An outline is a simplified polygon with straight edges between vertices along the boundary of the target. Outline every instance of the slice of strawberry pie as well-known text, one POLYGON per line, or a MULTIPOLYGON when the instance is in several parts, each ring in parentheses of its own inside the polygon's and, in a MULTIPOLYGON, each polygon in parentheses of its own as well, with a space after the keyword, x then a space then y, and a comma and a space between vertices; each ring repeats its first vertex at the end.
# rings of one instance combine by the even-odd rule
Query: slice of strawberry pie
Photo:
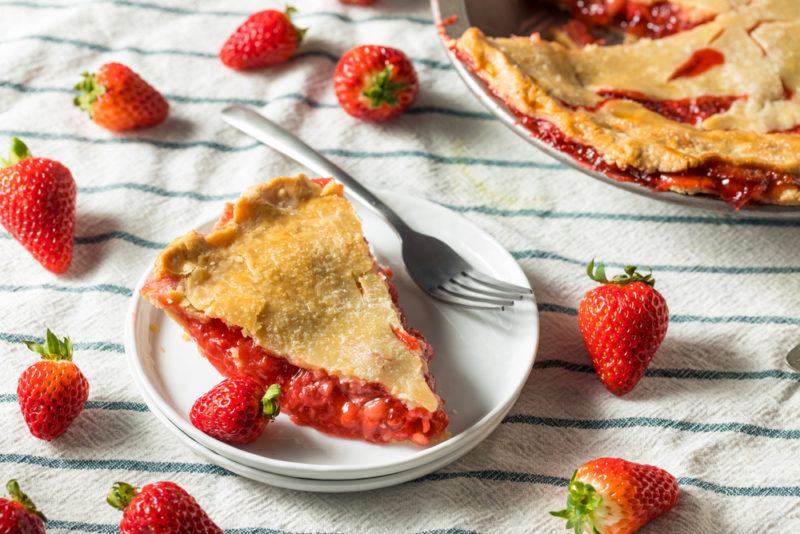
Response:
POLYGON ((202 354, 226 377, 249 376, 266 386, 276 382, 284 389, 280 407, 296 424, 307 425, 326 433, 380 443, 408 440, 422 446, 443 437, 449 421, 427 368, 434 351, 422 335, 407 325, 387 270, 381 269, 370 252, 352 205, 343 196, 343 186, 330 180, 312 180, 302 176, 277 178, 246 190, 236 203, 228 206, 212 232, 206 235, 193 231, 175 240, 158 256, 152 276, 141 293, 177 321, 196 342, 202 354))

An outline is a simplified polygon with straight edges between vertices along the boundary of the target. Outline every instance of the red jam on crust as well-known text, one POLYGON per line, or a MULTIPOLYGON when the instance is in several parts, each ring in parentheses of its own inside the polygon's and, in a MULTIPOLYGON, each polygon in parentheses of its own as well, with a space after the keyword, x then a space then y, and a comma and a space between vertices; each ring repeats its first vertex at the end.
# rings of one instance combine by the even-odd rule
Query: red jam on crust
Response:
POLYGON ((679 7, 668 1, 662 1, 646 4, 630 0, 560 0, 560 3, 569 6, 574 17, 588 26, 607 27, 619 27, 627 33, 638 37, 655 38, 660 38, 693 28, 710 19, 691 20, 683 16, 679 7))

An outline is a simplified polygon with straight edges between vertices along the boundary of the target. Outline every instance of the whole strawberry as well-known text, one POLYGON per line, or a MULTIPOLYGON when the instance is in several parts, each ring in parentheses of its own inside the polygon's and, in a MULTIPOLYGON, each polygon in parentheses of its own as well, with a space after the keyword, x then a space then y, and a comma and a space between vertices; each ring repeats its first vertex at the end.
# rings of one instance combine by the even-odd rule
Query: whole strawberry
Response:
POLYGON ((219 56, 223 64, 233 69, 242 70, 261 68, 285 62, 294 54, 302 40, 306 30, 295 27, 291 21, 291 15, 297 10, 288 6, 284 12, 273 10, 264 10, 251 15, 227 40, 220 51, 219 56))
POLYGON ((89 384, 80 370, 72 361, 73 347, 69 337, 59 340, 48 328, 45 345, 30 341, 25 342, 28 348, 42 356, 42 360, 28 367, 19 378, 17 392, 21 411, 32 435, 40 439, 49 441, 62 435, 82 411, 89 394, 89 384))
POLYGON ((608 281, 603 264, 599 264, 595 270, 593 261, 588 264, 587 272, 591 278, 603 285, 587 292, 580 303, 578 311, 578 322, 583 339, 596 373, 607 389, 616 395, 621 396, 631 391, 640 380, 666 335, 669 318, 668 308, 665 299, 653 286, 655 282, 651 274, 644 276, 638 273, 635 266, 625 266, 624 273, 608 281))
POLYGON ((278 399, 282 389, 275 383, 265 390, 259 383, 248 377, 238 377, 224 380, 196 400, 190 412, 190 420, 195 427, 216 439, 235 444, 244 444, 253 442, 263 433, 268 423, 278 415, 280 410, 278 399))
POLYGON ((36 507, 29 497, 21 491, 20 487, 16 480, 10 480, 6 486, 11 499, 0 498, 0 534, 45 534, 44 522, 46 518, 36 507))
POLYGON ((341 57, 336 67, 334 78, 334 90, 343 109, 350 115, 360 119, 377 122, 390 120, 402 113, 414 103, 419 89, 416 73, 412 64, 403 52, 393 48, 371 45, 366 45, 353 48, 341 57))
POLYGON ((60 163, 49 159, 32 157, 26 145, 17 138, 12 138, 9 160, 0 160, 0 222, 13 237, 24 246, 43 267, 57 275, 68 271, 73 255, 76 199, 76 184, 69 170, 60 163))
POLYGON ((643 526, 673 508, 677 502, 679 490, 676 478, 664 470, 654 466, 639 464, 616 458, 600 458, 585 463, 575 471, 570 482, 566 509, 550 513, 554 516, 567 519, 567 529, 573 529, 576 534, 586 533, 597 534, 630 534, 636 532, 643 526))
POLYGON ((163 122, 169 113, 169 104, 161 94, 131 69, 119 63, 106 63, 95 74, 83 73, 83 80, 74 87, 80 94, 74 98, 74 104, 84 110, 95 123, 111 131, 121 131, 155 126, 163 122))
POLYGON ((216 525, 200 507, 192 496, 173 482, 159 482, 145 485, 140 491, 125 482, 116 482, 107 498, 107 502, 113 507, 124 512, 119 528, 121 534, 222 534, 222 530, 216 525))

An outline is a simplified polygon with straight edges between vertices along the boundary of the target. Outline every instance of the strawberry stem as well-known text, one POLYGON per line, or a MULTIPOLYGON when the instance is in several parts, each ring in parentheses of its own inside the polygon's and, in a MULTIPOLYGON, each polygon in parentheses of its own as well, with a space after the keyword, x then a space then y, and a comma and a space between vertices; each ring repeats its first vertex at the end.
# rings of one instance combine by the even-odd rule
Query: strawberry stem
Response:
POLYGON ((138 493, 137 489, 131 485, 124 482, 115 482, 112 488, 106 499, 108 504, 123 512, 138 493))
POLYGON ((389 65, 382 71, 373 77, 366 90, 362 93, 369 101, 371 108, 377 108, 383 104, 394 105, 398 102, 398 93, 409 87, 409 84, 393 82, 392 78, 393 74, 393 66, 389 65))
POLYGON ((4 167, 10 167, 23 160, 32 157, 32 156, 28 148, 23 141, 16 137, 12 137, 11 144, 8 160, 0 158, 0 164, 4 167))
POLYGON ((280 411, 279 397, 282 392, 280 385, 276 384, 271 384, 267 390, 262 400, 263 414, 272 419, 273 419, 279 415, 280 411))
POLYGON ((69 337, 66 337, 61 341, 48 327, 44 344, 33 341, 23 341, 30 350, 41 355, 43 360, 60 361, 72 361, 73 351, 73 346, 69 337))
POLYGON ((587 266, 586 272, 590 279, 602 284, 613 284, 621 286, 636 282, 640 282, 651 286, 655 286, 655 280, 652 275, 652 270, 645 275, 637 272, 637 266, 628 265, 623 268, 624 274, 617 275, 610 280, 606 276, 604 263, 595 264, 595 260, 593 258, 587 266))
POLYGON ((599 509, 603 502, 602 497, 598 494, 593 486, 576 480, 577 470, 573 475, 568 487, 569 492, 567 500, 567 506, 564 510, 548 512, 553 516, 568 520, 567 521, 566 529, 574 529, 575 534, 583 534, 586 529, 591 529, 592 534, 600 534, 594 523, 593 516, 595 511, 599 509))
POLYGON ((38 516, 42 521, 46 522, 47 520, 43 513, 39 511, 32 501, 21 489, 17 481, 13 479, 7 482, 6 488, 12 500, 22 504, 29 512, 38 516))
POLYGON ((81 93, 73 99, 74 105, 87 112, 91 119, 93 116, 93 106, 95 101, 107 91, 105 85, 98 83, 94 75, 87 72, 82 73, 83 80, 75 85, 73 88, 81 93))
POLYGON ((287 5, 284 11, 286 16, 293 28, 296 34, 297 41, 297 45, 299 46, 309 28, 300 28, 295 25, 294 24, 291 19, 293 14, 297 12, 297 9, 292 6, 287 5))

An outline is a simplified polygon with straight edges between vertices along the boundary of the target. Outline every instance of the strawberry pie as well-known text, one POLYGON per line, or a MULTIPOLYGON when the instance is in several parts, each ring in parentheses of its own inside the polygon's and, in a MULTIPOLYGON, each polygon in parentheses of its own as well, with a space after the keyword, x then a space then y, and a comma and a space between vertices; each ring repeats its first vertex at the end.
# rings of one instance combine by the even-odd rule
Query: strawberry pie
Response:
POLYGON ((449 421, 427 366, 434 352, 422 334, 410 327, 400 309, 390 271, 379 266, 371 253, 352 205, 344 198, 342 186, 330 180, 312 180, 302 175, 278 178, 249 188, 235 203, 227 207, 214 229, 206 235, 193 231, 175 240, 158 256, 152 276, 141 293, 156 306, 165 310, 195 341, 201 353, 226 377, 250 376, 265 387, 277 382, 282 388, 281 409, 297 424, 310 426, 328 434, 380 443, 409 441, 422 446, 443 438, 449 421))
POLYGON ((800 58, 800 2, 792 0, 552 0, 573 14, 573 19, 553 41, 538 35, 490 38, 474 27, 449 44, 460 59, 513 111, 534 136, 572 157, 583 167, 595 169, 621 181, 635 182, 655 190, 719 196, 738 209, 749 203, 800 205, 800 58), (598 28, 622 35, 621 44, 606 45, 592 37, 598 28))

